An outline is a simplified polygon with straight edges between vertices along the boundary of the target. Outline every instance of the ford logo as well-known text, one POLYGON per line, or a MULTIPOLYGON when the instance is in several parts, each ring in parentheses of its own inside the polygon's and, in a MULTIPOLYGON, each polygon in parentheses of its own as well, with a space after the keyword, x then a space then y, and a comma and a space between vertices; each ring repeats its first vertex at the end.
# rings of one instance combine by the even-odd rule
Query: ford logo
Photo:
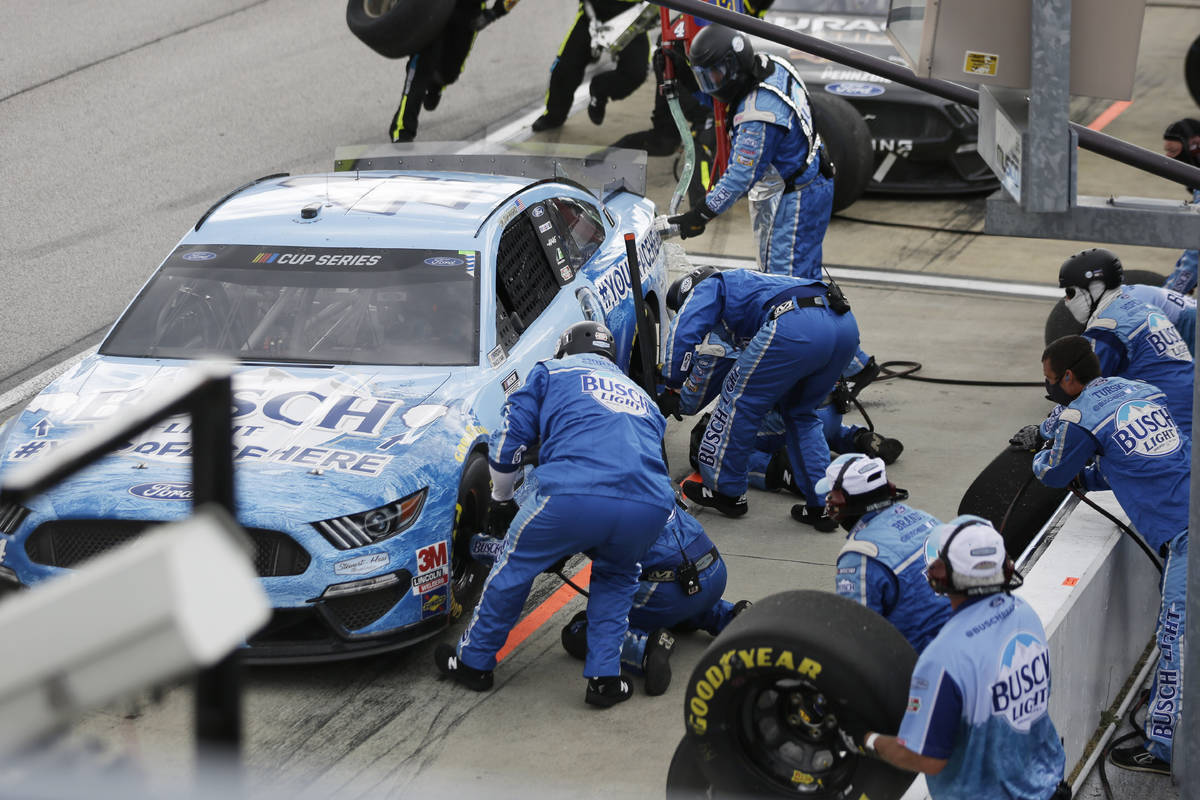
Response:
POLYGON ((543 216, 545 212, 544 208, 540 205, 532 206, 531 213, 534 218, 539 218, 543 216))
POLYGON ((871 83, 851 82, 841 82, 825 85, 825 91, 836 95, 856 97, 866 97, 882 95, 885 91, 884 87, 880 85, 871 83))
POLYGON ((190 501, 193 497, 192 484, 183 482, 162 482, 160 483, 149 483, 132 486, 128 490, 130 494, 146 499, 184 501, 190 501))
POLYGON ((456 257, 439 256, 424 259, 424 263, 433 266, 462 266, 465 262, 464 260, 456 257))
POLYGON ((182 255, 182 259, 189 261, 208 261, 216 258, 218 254, 208 251, 192 251, 182 255))

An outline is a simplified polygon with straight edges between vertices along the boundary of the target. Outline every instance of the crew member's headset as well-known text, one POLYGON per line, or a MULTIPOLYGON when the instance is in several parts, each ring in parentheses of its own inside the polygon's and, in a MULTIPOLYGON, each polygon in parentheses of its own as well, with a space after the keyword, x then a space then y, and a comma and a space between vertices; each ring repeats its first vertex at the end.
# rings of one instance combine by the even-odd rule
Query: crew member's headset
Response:
POLYGON ((886 482, 890 492, 888 497, 865 505, 860 509, 850 507, 849 497, 845 493, 843 485, 845 476, 850 466, 867 456, 858 454, 857 457, 847 459, 843 464, 826 498, 827 515, 834 519, 839 519, 843 510, 855 513, 859 516, 885 508, 897 502, 901 502, 909 498, 909 491, 898 488, 890 481, 886 482), (835 510, 837 514, 829 514, 827 510, 835 510))
POLYGON ((1023 577, 1016 571, 1014 561, 1005 553, 1003 567, 1004 583, 997 585, 980 586, 959 588, 955 585, 952 563, 949 557, 949 550, 952 543, 962 530, 973 525, 984 524, 977 520, 967 520, 956 526, 938 552, 937 558, 927 566, 927 579, 936 594, 945 595, 951 592, 973 596, 980 596, 1002 592, 1010 592, 1023 584, 1023 577))

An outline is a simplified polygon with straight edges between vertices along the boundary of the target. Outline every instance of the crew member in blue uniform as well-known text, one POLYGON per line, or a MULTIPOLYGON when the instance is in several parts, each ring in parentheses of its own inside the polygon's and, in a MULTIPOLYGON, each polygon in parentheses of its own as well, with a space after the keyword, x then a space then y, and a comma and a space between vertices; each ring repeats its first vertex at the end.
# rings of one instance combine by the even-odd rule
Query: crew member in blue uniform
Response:
POLYGON ((806 85, 790 64, 774 56, 755 55, 748 36, 715 24, 701 29, 692 42, 689 57, 700 88, 712 97, 728 104, 732 111, 732 143, 730 159, 722 177, 701 202, 682 215, 669 218, 684 239, 702 234, 708 221, 729 208, 763 178, 776 180, 783 186, 767 223, 757 234, 763 271, 817 280, 821 277, 822 243, 832 212, 833 187, 832 168, 813 123, 806 85))
MULTIPOLYGON (((1200 120, 1185 118, 1172 123, 1165 130, 1163 136, 1163 148, 1166 155, 1189 165, 1200 167, 1200 120)), ((1191 294, 1195 290, 1200 259, 1200 250, 1188 249, 1183 252, 1177 261, 1173 270, 1164 283, 1164 287, 1182 294, 1191 294)), ((1200 188, 1189 187, 1193 203, 1200 203, 1200 188)))
POLYGON ((902 769, 925 774, 932 800, 1067 800, 1071 788, 1063 782, 1066 755, 1049 714, 1051 683, 1049 650, 1043 626, 1034 610, 1010 591, 1021 583, 999 533, 980 517, 964 516, 937 527, 933 533, 938 556, 928 566, 928 580, 936 591, 946 594, 954 612, 919 657, 913 672, 908 705, 897 736, 868 731, 861 740, 864 750, 902 769))
POLYGON ((793 508, 793 518, 829 531, 835 524, 824 517, 824 498, 814 488, 829 462, 829 450, 816 409, 828 395, 858 346, 858 326, 838 288, 818 281, 738 269, 704 275, 690 290, 671 323, 664 366, 666 388, 678 390, 687 376, 696 347, 711 331, 720 331, 741 350, 723 382, 720 396, 697 452, 702 482, 684 481, 682 488, 686 497, 699 505, 712 507, 729 516, 741 516, 749 509, 744 495, 748 485, 748 461, 767 413, 777 408, 784 422, 787 454, 807 503, 793 508))
POLYGON ((933 638, 952 613, 949 601, 935 593, 926 581, 925 542, 940 521, 931 515, 902 503, 909 494, 888 481, 883 460, 859 454, 842 454, 830 464, 823 479, 817 483, 817 491, 826 494, 826 514, 848 531, 847 541, 838 555, 836 566, 835 591, 840 595, 870 608, 892 623, 919 653, 933 638))
POLYGON ((1136 299, 1160 310, 1176 328, 1193 358, 1195 357, 1196 309, 1196 301, 1194 297, 1188 296, 1167 288, 1141 284, 1125 284, 1123 288, 1125 292, 1136 299))
POLYGON ((560 335, 555 359, 537 363, 524 385, 507 399, 502 425, 492 436, 488 457, 493 487, 489 526, 493 532, 506 529, 504 547, 486 579, 481 599, 457 647, 444 643, 434 650, 437 668, 477 692, 491 688, 496 656, 516 621, 538 574, 572 554, 584 552, 592 558, 591 596, 588 603, 587 703, 605 708, 629 698, 633 684, 620 673, 620 653, 641 571, 640 561, 662 529, 674 505, 674 495, 663 457, 664 419, 646 393, 619 370, 613 358, 612 332, 598 322, 579 322, 560 335), (511 498, 526 451, 538 444, 537 492, 517 509, 511 498))
MULTIPOLYGON (((671 631, 703 630, 714 636, 720 633, 733 618, 752 604, 745 600, 734 603, 722 599, 727 581, 727 568, 717 548, 694 517, 679 505, 672 513, 665 527, 644 558, 640 580, 629 615, 629 628, 622 647, 622 664, 631 671, 645 675, 645 690, 648 695, 660 695, 668 689, 671 677, 669 657, 676 643, 671 631)), ((564 628, 561 635, 562 643, 567 652, 580 659, 586 658, 588 624, 585 612, 579 612, 564 628)))
POLYGON ((1145 728, 1148 744, 1114 750, 1110 760, 1123 768, 1169 774, 1175 728, 1179 718, 1183 663, 1191 446, 1190 438, 1175 422, 1166 397, 1152 384, 1101 375, 1100 363, 1085 338, 1068 335, 1053 342, 1044 351, 1042 361, 1047 387, 1053 399, 1065 406, 1058 416, 1052 447, 1035 455, 1033 473, 1047 486, 1064 487, 1078 479, 1086 490, 1111 490, 1146 544, 1165 558, 1157 636, 1160 653, 1152 687, 1145 728))
POLYGON ((1190 436, 1192 417, 1193 373, 1192 357, 1180 334, 1167 316, 1123 291, 1122 283, 1123 269, 1119 258, 1109 250, 1097 248, 1076 253, 1064 261, 1059 271, 1059 282, 1066 294, 1065 305, 1074 318, 1086 327, 1083 335, 1091 341, 1099 359, 1101 375, 1141 380, 1152 384, 1165 393, 1167 403, 1176 424, 1190 436))

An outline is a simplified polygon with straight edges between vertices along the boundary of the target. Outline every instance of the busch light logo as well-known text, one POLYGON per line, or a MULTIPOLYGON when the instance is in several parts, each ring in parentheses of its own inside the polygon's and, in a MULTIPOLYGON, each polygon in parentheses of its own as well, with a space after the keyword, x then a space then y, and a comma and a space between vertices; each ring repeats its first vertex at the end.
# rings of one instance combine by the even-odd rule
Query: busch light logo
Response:
POLYGON ((1192 360, 1186 344, 1175 327, 1166 316, 1158 313, 1150 313, 1147 317, 1147 340, 1158 356, 1184 361, 1192 360))
POLYGON ((146 499, 160 500, 189 501, 193 499, 193 490, 191 484, 182 482, 143 483, 127 489, 132 495, 146 499))
POLYGON ((611 411, 634 415, 647 416, 651 409, 650 401, 641 390, 617 378, 603 377, 590 373, 581 377, 581 388, 584 393, 588 394, 611 411))
POLYGON ((1020 633, 1011 639, 1003 651, 998 678, 991 686, 992 715, 1003 717, 1014 729, 1024 732, 1029 730, 1033 722, 1047 713, 1050 686, 1049 653, 1044 644, 1030 633, 1020 633))
POLYGON ((201 261, 208 261, 216 258, 218 256, 214 253, 209 251, 193 251, 182 255, 183 260, 198 262, 201 261))
POLYGON ((1115 416, 1112 438, 1126 455, 1137 454, 1150 457, 1161 457, 1172 453, 1180 448, 1181 442, 1178 430, 1167 408, 1146 400, 1132 400, 1121 405, 1115 416))
POLYGON ((840 82, 826 85, 825 90, 830 93, 837 95, 855 97, 867 97, 880 95, 885 92, 885 88, 877 84, 854 82, 840 82))
POLYGON ((717 450, 729 421, 728 413, 720 405, 713 411, 700 443, 697 454, 697 462, 712 467, 716 467, 717 459, 717 450))
POLYGON ((461 258, 445 256, 438 256, 424 259, 425 264, 433 266, 444 266, 451 267, 464 265, 465 261, 461 258))

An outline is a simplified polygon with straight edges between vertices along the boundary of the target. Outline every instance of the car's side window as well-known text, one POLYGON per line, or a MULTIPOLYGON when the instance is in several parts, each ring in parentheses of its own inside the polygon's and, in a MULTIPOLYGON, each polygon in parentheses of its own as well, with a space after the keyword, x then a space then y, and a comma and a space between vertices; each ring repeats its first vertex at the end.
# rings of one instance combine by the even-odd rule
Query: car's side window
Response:
POLYGON ((606 234, 603 220, 598 210, 590 204, 568 198, 555 198, 550 201, 554 216, 568 242, 568 248, 574 262, 571 266, 577 270, 592 257, 598 248, 603 244, 606 234))
POLYGON ((497 330, 499 342, 507 348, 515 344, 519 335, 551 302, 559 290, 559 284, 531 221, 525 214, 521 214, 506 227, 501 237, 497 257, 497 330))

